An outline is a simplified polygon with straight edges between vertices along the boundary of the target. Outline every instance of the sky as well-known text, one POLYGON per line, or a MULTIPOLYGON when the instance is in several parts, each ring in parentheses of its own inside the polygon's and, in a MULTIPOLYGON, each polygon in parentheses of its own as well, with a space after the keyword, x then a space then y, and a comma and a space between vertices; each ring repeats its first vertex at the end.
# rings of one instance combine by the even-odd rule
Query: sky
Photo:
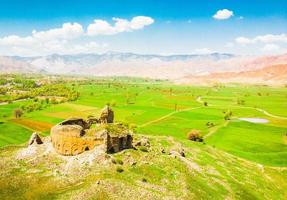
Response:
POLYGON ((51 0, 0 0, 0 55, 33 56, 55 54, 102 53, 110 51, 168 55, 173 54, 206 54, 215 52, 245 55, 269 55, 287 53, 287 0, 174 0, 51 0))

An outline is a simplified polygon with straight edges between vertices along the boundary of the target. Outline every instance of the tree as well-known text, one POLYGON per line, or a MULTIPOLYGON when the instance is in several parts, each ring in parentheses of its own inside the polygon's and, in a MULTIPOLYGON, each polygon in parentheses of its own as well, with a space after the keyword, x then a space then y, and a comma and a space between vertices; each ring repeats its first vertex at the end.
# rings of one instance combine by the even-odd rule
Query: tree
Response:
POLYGON ((46 104, 49 104, 49 98, 45 98, 46 104))
POLYGON ((174 106, 175 111, 177 111, 177 103, 175 103, 174 106))
POLYGON ((223 112, 224 114, 224 120, 230 120, 232 115, 232 111, 228 110, 223 112))
POLYGON ((190 140, 199 142, 203 142, 203 138, 200 130, 199 130, 193 129, 195 130, 191 130, 187 135, 187 139, 190 140))
POLYGON ((169 90, 170 96, 172 96, 173 90, 171 87, 169 90))
POLYGON ((23 115, 23 111, 20 109, 16 109, 15 108, 14 113, 15 118, 19 118, 23 115))

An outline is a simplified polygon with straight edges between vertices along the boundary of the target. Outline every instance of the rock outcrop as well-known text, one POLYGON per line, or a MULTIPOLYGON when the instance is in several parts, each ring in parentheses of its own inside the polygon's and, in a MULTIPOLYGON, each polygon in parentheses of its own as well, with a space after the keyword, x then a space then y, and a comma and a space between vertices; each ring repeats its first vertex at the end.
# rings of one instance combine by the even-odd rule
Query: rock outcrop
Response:
POLYGON ((101 115, 100 116, 99 122, 102 123, 113 123, 114 119, 114 113, 112 109, 107 105, 103 108, 101 115))
POLYGON ((43 143, 39 135, 35 132, 31 135, 31 136, 28 143, 29 145, 36 144, 42 144, 43 143))

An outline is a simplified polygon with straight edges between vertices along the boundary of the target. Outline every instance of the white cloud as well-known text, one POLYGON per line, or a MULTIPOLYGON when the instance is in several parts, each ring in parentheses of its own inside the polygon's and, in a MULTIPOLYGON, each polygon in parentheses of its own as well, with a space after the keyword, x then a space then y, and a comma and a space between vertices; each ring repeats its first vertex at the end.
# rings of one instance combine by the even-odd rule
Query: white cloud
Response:
POLYGON ((264 48, 259 49, 263 52, 264 52, 269 55, 272 54, 278 54, 287 53, 287 48, 282 47, 276 44, 274 44, 270 43, 272 44, 266 44, 262 47, 264 48))
POLYGON ((217 13, 213 15, 213 18, 219 20, 223 20, 228 19, 234 15, 233 13, 234 12, 227 9, 221 9, 223 10, 219 10, 216 12, 217 13))
POLYGON ((154 23, 154 19, 150 18, 152 17, 140 16, 136 16, 138 17, 134 17, 131 21, 131 28, 135 30, 140 29, 141 29, 145 26, 152 25, 150 24, 154 23))
POLYGON ((253 39, 254 41, 259 42, 267 43, 276 42, 287 42, 287 35, 285 34, 275 35, 269 34, 265 34, 267 35, 258 36, 253 39))
POLYGON ((99 44, 92 40, 95 39, 88 36, 103 35, 111 35, 123 32, 128 32, 141 29, 155 22, 152 18, 144 16, 137 16, 129 20, 118 18, 113 18, 114 24, 113 26, 106 21, 98 19, 88 26, 86 32, 80 23, 65 23, 60 27, 42 31, 33 30, 30 35, 23 37, 16 35, 11 35, 0 38, 0 55, 18 55, 27 56, 44 55, 56 53, 63 54, 86 53, 93 53, 101 51, 107 47, 107 44, 99 44))
POLYGON ((123 32, 130 32, 134 30, 138 30, 143 28, 146 26, 150 25, 155 22, 153 21, 155 20, 150 17, 142 16, 138 16, 133 18, 129 21, 125 19, 117 18, 113 18, 114 24, 115 25, 112 25, 106 21, 97 19, 94 20, 94 23, 90 24, 87 29, 87 33, 89 36, 104 35, 112 35, 123 32))
POLYGON ((26 37, 20 37, 16 35, 12 35, 8 36, 5 37, 1 38, 0 39, 0 45, 5 45, 9 46, 9 45, 14 46, 21 45, 19 46, 26 45, 31 45, 35 43, 36 42, 33 37, 30 36, 26 37))
POLYGON ((198 48, 200 49, 195 49, 193 52, 193 53, 198 54, 209 54, 215 52, 207 48, 198 48))
POLYGON ((265 35, 260 35, 253 38, 241 37, 236 38, 235 41, 239 44, 248 45, 246 44, 263 43, 269 43, 280 42, 287 43, 287 35, 285 34, 274 35, 272 34, 267 34, 265 35))
POLYGON ((32 37, 43 41, 48 40, 63 39, 67 40, 76 38, 82 36, 84 33, 83 26, 77 23, 64 23, 61 28, 49 29, 51 30, 46 31, 42 31, 38 32, 35 30, 32 31, 32 37))
POLYGON ((236 43, 243 45, 251 44, 255 42, 251 39, 244 37, 238 37, 235 39, 236 43))
POLYGON ((266 51, 270 52, 271 51, 276 51, 280 50, 280 47, 278 45, 274 44, 266 44, 262 49, 262 51, 266 51))
POLYGON ((234 43, 230 42, 229 42, 225 44, 225 47, 230 48, 234 47, 234 43))
POLYGON ((23 46, 35 45, 35 44, 48 41, 61 40, 69 40, 77 38, 83 35, 84 31, 81 25, 77 23, 64 23, 61 28, 49 29, 51 30, 37 32, 36 30, 33 30, 31 36, 24 37, 20 37, 16 35, 12 35, 1 38, 0 39, 0 45, 23 46))

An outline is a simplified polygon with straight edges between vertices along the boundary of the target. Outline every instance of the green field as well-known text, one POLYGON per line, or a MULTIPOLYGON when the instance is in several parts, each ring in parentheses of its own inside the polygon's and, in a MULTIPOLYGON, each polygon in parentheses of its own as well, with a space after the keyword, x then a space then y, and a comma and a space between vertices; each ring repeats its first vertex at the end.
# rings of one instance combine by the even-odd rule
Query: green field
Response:
POLYGON ((162 81, 152 82, 135 79, 108 80, 100 84, 94 82, 87 84, 66 84, 81 93, 77 100, 56 104, 50 104, 38 110, 26 113, 16 120, 13 113, 16 108, 33 103, 32 99, 0 105, 0 153, 1 157, 0 166, 3 170, 0 181, 0 198, 14 199, 15 195, 24 199, 180 199, 286 199, 287 145, 287 88, 279 87, 233 85, 219 86, 181 86, 162 81), (127 122, 131 127, 136 127, 135 139, 145 136, 149 136, 151 147, 148 152, 130 149, 114 154, 104 156, 110 159, 122 160, 122 164, 111 164, 106 165, 100 160, 91 165, 69 164, 74 159, 64 159, 52 153, 47 155, 44 151, 35 157, 22 160, 15 159, 21 150, 25 152, 30 148, 24 148, 32 132, 37 131, 42 136, 49 135, 50 127, 63 120, 70 117, 81 117, 86 118, 91 115, 98 117, 102 109, 108 102, 115 113, 115 121, 127 122), (193 142, 187 139, 187 134, 194 129, 200 130, 204 139, 203 143, 193 142), (169 150, 183 146, 185 153, 185 157, 179 158, 173 158, 168 154, 169 150), (268 120, 268 123, 253 123, 239 120, 239 118, 260 118, 268 120), (224 119, 224 112, 233 112, 229 119, 224 119), (130 159, 135 160, 135 165, 129 164, 130 159), (124 172, 118 173, 117 168, 121 168, 124 172), (67 167, 72 171, 66 174, 67 167), (163 147, 166 153, 161 153, 163 147))
MULTIPOLYGON (((159 136, 170 136, 186 142, 186 134, 193 129, 199 129, 204 136, 206 144, 245 159, 266 165, 275 166, 287 166, 287 135, 287 89, 278 87, 233 85, 227 86, 178 86, 163 82, 154 83, 135 81, 117 81, 107 84, 76 85, 75 89, 80 92, 80 98, 75 101, 50 106, 42 110, 27 113, 21 118, 37 123, 45 123, 51 126, 69 117, 86 117, 90 115, 98 116, 102 107, 109 102, 115 112, 115 120, 137 125, 137 132, 141 134, 159 136), (264 118, 270 121, 266 124, 257 124, 248 122, 238 121, 240 117, 264 118), (226 109, 232 111, 232 120, 225 121, 223 113, 226 109), (207 127, 208 122, 214 123, 214 127, 207 127), (202 102, 207 102, 208 106, 204 106, 202 102), (245 103, 238 103, 239 99, 245 103)), ((26 142, 33 129, 33 124, 26 129, 23 125, 16 124, 13 120, 13 110, 26 102, 24 101, 0 106, 2 119, 0 141, 1 146, 26 142)), ((44 135, 50 131, 44 127, 42 131, 44 135)))

